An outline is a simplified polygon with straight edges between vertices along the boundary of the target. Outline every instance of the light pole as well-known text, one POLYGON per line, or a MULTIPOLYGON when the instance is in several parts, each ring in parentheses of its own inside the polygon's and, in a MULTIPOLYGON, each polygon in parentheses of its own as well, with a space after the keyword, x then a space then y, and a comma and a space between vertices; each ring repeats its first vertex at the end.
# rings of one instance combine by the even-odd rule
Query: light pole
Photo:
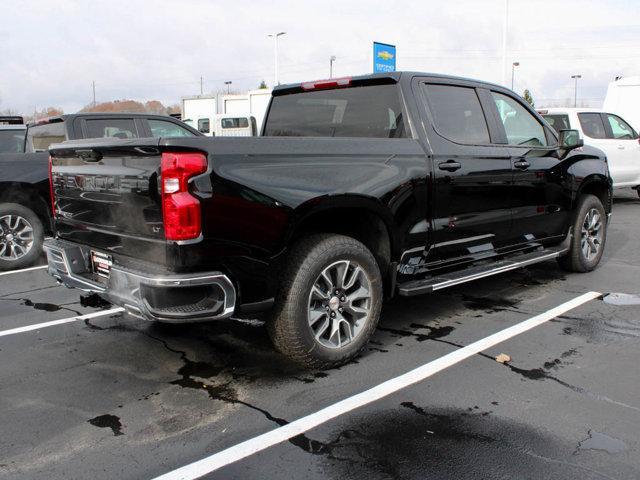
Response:
POLYGON ((513 62, 512 65, 511 86, 511 90, 515 89, 514 88, 514 84, 515 68, 519 66, 521 64, 518 62, 513 62))
POLYGON ((574 87, 574 108, 577 107, 577 87, 578 79, 582 78, 581 75, 572 75, 571 78, 575 80, 574 87))
POLYGON ((333 64, 336 59, 336 56, 332 55, 331 57, 330 55, 330 73, 329 78, 331 79, 333 76, 333 64))
POLYGON ((279 85, 280 84, 279 80, 278 69, 278 37, 283 35, 287 33, 285 32, 277 32, 279 33, 269 34, 268 37, 274 38, 274 47, 275 69, 275 85, 279 85))
POLYGON ((227 92, 229 95, 230 91, 230 86, 232 83, 232 81, 225 81, 224 84, 227 85, 227 92))

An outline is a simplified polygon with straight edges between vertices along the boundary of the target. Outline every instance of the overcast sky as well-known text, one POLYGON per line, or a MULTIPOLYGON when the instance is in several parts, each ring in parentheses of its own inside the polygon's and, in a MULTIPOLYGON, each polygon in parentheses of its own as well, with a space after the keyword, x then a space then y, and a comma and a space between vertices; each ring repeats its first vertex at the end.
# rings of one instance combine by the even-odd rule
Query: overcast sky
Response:
MULTIPOLYGON (((223 89, 225 80, 233 81, 232 88, 239 91, 257 87, 263 78, 271 87, 274 80, 273 41, 266 36, 269 32, 287 31, 280 41, 280 79, 282 83, 329 77, 329 56, 336 55, 335 72, 337 76, 370 73, 373 40, 397 45, 397 69, 445 73, 501 82, 504 0, 440 1, 316 1, 110 0, 106 1, 38 0, 0 0, 0 110, 12 109, 25 114, 49 106, 61 107, 69 114, 92 101, 91 83, 95 79, 97 102, 118 99, 159 100, 166 104, 178 103, 181 97, 200 93, 200 75, 204 77, 205 93, 223 89)), ((520 93, 529 87, 538 106, 563 103, 574 96, 571 74, 582 74, 577 95, 592 106, 601 106, 608 82, 618 75, 640 75, 640 0, 616 1, 562 0, 509 0, 508 86, 511 80, 511 62, 519 61, 514 89, 520 93)))

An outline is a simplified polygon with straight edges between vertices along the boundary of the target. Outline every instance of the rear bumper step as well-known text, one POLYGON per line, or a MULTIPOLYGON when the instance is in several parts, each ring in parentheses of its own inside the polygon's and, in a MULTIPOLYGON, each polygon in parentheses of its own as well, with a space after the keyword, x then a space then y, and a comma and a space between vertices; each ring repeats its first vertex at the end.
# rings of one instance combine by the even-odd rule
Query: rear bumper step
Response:
POLYGON ((495 262, 485 265, 474 266, 469 268, 419 280, 414 280, 397 285, 400 296, 412 296, 431 292, 486 277, 513 270, 537 263, 549 260, 554 259, 566 253, 567 249, 563 246, 559 247, 551 248, 513 256, 500 261, 495 262))
POLYGON ((229 278, 221 272, 207 272, 187 275, 169 273, 155 274, 130 270, 118 265, 112 265, 108 278, 102 278, 92 273, 90 267, 90 248, 73 243, 51 238, 44 245, 48 261, 48 272, 67 287, 95 293, 113 304, 123 307, 131 315, 149 320, 173 323, 213 320, 227 318, 233 314, 236 304, 236 290, 229 278))

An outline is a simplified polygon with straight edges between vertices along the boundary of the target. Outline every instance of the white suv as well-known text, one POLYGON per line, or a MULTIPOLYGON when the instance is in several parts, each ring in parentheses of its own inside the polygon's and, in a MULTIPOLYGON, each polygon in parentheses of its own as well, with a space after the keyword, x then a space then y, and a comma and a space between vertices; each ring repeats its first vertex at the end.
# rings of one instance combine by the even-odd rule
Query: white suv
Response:
POLYGON ((577 108, 550 108, 537 111, 558 132, 563 129, 574 129, 579 131, 586 145, 594 146, 604 151, 607 157, 610 171, 615 188, 628 187, 635 188, 640 196, 640 144, 638 133, 620 116, 595 109, 577 108))

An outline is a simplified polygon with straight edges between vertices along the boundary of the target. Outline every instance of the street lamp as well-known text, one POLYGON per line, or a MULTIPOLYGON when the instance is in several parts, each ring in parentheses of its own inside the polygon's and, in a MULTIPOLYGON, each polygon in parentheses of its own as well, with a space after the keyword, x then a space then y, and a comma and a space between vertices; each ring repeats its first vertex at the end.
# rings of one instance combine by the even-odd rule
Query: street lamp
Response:
POLYGON ((227 92, 229 95, 230 91, 230 86, 232 83, 232 81, 225 81, 224 84, 227 85, 227 92))
POLYGON ((511 86, 511 90, 515 89, 514 88, 514 83, 515 67, 517 67, 521 64, 518 62, 513 62, 512 65, 512 71, 511 86))
POLYGON ((574 108, 577 107, 577 87, 578 79, 582 78, 581 75, 572 75, 571 78, 575 80, 574 89, 574 108))
POLYGON ((329 78, 332 78, 333 76, 333 63, 336 59, 336 56, 332 55, 331 57, 330 55, 330 73, 329 78))
POLYGON ((279 33, 269 34, 268 33, 268 37, 270 37, 274 38, 274 44, 275 50, 274 48, 275 68, 275 85, 279 85, 280 84, 279 80, 278 69, 278 37, 283 35, 287 33, 285 32, 277 32, 279 33))

